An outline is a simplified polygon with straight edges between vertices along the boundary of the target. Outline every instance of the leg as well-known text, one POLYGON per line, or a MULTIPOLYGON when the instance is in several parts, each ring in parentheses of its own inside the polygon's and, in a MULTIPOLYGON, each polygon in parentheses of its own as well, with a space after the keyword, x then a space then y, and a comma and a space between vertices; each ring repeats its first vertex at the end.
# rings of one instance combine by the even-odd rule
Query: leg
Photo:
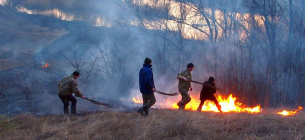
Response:
POLYGON ((146 95, 146 100, 147 98, 148 102, 146 102, 144 106, 146 107, 144 108, 148 108, 147 109, 154 105, 156 102, 156 100, 154 94, 148 94, 150 95, 146 95))
POLYGON ((202 109, 203 103, 204 105, 205 100, 201 100, 201 101, 197 109, 197 111, 201 111, 202 109))
POLYGON ((77 100, 73 95, 68 95, 67 97, 68 101, 71 101, 71 114, 74 114, 75 116, 76 112, 76 108, 77 100))
POLYGON ((140 113, 142 114, 140 115, 144 115, 143 113, 145 113, 145 115, 149 115, 148 114, 148 109, 155 104, 156 100, 154 94, 150 94, 146 95, 147 94, 142 94, 143 100, 143 106, 137 111, 140 113))
POLYGON ((186 104, 190 102, 191 100, 190 96, 187 91, 189 90, 185 89, 181 89, 183 88, 179 89, 180 93, 182 96, 181 102, 180 100, 178 103, 179 109, 184 109, 186 104))
POLYGON ((215 97, 214 95, 211 100, 214 102, 217 107, 220 113, 221 112, 222 112, 221 108, 221 104, 220 106, 219 103, 215 97))
POLYGON ((69 113, 69 102, 66 97, 67 96, 59 95, 58 95, 62 102, 63 102, 64 106, 64 114, 68 115, 69 113))
POLYGON ((149 100, 145 105, 144 110, 145 116, 148 116, 149 111, 149 107, 150 109, 152 105, 153 106, 156 102, 156 100, 154 94, 151 94, 147 96, 148 100, 149 100))
POLYGON ((143 106, 136 111, 141 114, 143 117, 144 114, 143 113, 145 104, 147 104, 148 100, 146 95, 144 94, 142 94, 143 104, 143 106))

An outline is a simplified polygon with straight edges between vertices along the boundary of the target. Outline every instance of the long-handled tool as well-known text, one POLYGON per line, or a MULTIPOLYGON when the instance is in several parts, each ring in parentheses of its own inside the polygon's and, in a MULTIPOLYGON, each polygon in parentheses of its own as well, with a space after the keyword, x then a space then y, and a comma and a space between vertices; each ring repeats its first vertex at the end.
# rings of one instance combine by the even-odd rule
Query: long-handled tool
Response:
POLYGON ((157 93, 169 96, 174 96, 179 95, 179 92, 171 93, 166 93, 156 90, 157 93))
POLYGON ((86 98, 82 98, 85 99, 95 104, 104 106, 111 107, 111 106, 105 103, 100 102, 84 97, 86 98))
POLYGON ((200 82, 192 80, 191 82, 204 85, 205 86, 212 88, 216 90, 221 90, 223 89, 217 88, 214 86, 200 82))

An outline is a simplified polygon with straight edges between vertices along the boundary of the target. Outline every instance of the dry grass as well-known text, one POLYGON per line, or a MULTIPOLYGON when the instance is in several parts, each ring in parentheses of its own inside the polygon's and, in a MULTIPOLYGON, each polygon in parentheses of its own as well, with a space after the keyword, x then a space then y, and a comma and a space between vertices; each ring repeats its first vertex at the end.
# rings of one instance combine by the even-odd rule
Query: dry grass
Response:
POLYGON ((113 112, 115 111, 91 113, 83 116, 71 117, 67 117, 59 115, 55 116, 34 117, 27 115, 19 116, 11 118, 1 117, 0 128, 0 139, 87 139, 173 139, 290 139, 305 139, 305 112, 295 116, 285 117, 272 114, 263 114, 229 113, 222 114, 218 113, 184 111, 172 110, 152 110, 149 117, 142 117, 137 113, 113 112))

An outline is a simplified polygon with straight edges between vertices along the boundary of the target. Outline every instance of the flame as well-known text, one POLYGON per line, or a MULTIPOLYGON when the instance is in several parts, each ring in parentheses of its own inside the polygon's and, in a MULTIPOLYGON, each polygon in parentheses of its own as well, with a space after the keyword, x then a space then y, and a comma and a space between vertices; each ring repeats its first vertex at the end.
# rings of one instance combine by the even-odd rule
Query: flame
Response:
POLYGON ((290 111, 284 110, 280 112, 276 113, 284 116, 289 116, 297 114, 298 111, 303 109, 303 107, 299 106, 298 109, 297 109, 294 111, 290 111))
MULTIPOLYGON (((226 99, 224 96, 220 95, 217 96, 217 99, 222 108, 221 107, 222 112, 240 112, 257 113, 261 112, 260 104, 255 107, 251 108, 244 105, 242 103, 236 102, 237 98, 232 96, 234 95, 232 94, 230 94, 226 99)), ((161 103, 158 103, 155 105, 161 108, 166 108, 177 109, 179 108, 177 104, 178 100, 173 101, 168 98, 165 102, 161 103)), ((192 95, 191 97, 192 98, 191 100, 185 107, 186 110, 196 111, 200 103, 200 100, 195 98, 192 95)), ((219 112, 214 102, 210 101, 207 100, 204 104, 201 111, 208 111, 219 112)), ((142 103, 142 99, 141 101, 138 96, 136 100, 136 98, 132 98, 135 103, 142 103)))
POLYGON ((138 104, 142 104, 143 103, 143 99, 142 101, 138 96, 137 98, 133 98, 133 101, 138 104))
POLYGON ((49 65, 49 63, 46 63, 46 64, 41 67, 48 67, 49 65))

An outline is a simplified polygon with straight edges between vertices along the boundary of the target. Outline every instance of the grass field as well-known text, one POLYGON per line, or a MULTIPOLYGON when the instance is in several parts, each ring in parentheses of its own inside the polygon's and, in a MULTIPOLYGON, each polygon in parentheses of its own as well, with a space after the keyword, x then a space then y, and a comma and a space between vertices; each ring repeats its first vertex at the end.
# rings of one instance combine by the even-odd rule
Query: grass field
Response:
POLYGON ((136 113, 117 112, 113 111, 89 113, 85 115, 73 117, 66 117, 62 115, 56 115, 37 117, 26 115, 11 117, 1 117, 0 128, 0 139, 76 139, 161 139, 288 139, 295 139, 300 140, 305 139, 305 113, 300 113, 294 116, 285 117, 273 114, 262 113, 258 114, 236 113, 223 113, 201 112, 170 110, 152 110, 149 116, 143 117, 136 113))

